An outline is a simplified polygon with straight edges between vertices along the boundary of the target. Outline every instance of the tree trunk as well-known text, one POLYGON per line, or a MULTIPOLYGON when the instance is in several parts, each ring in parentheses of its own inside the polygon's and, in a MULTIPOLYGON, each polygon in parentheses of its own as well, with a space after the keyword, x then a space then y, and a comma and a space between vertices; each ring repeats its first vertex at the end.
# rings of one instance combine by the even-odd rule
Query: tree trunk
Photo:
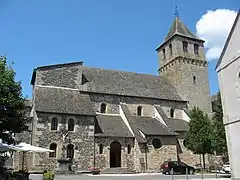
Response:
POLYGON ((204 171, 206 167, 205 164, 205 154, 202 154, 203 158, 203 165, 204 171))

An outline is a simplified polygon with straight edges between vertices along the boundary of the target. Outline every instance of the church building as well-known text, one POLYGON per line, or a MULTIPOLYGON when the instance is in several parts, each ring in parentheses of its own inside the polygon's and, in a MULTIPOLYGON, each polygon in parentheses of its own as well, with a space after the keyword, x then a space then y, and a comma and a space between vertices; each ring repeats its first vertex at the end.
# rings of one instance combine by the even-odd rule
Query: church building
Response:
MULTIPOLYGON (((156 48, 159 64, 158 75, 154 75, 104 69, 85 66, 83 62, 76 62, 42 66, 34 69, 31 81, 33 92, 31 104, 31 119, 30 126, 32 130, 30 138, 25 140, 34 145, 55 150, 51 153, 34 154, 28 162, 36 169, 56 168, 60 158, 68 158, 71 163, 71 170, 78 171, 85 171, 92 167, 98 167, 102 170, 113 168, 121 168, 141 172, 158 172, 162 163, 167 160, 180 160, 190 165, 199 164, 199 156, 186 149, 184 145, 184 134, 188 128, 189 116, 189 110, 196 106, 207 113, 211 113, 211 104, 209 92, 208 71, 208 64, 205 58, 204 49, 204 42, 191 32, 181 21, 179 17, 175 17, 174 21, 164 41, 156 48)), ((24 141, 27 136, 21 136, 20 140, 24 141)))

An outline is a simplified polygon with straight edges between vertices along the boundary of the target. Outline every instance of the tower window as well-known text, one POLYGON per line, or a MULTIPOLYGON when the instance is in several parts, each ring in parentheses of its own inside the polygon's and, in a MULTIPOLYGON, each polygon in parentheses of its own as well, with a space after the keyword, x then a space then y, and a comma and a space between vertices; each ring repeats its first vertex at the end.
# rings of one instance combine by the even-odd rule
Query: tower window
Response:
POLYGON ((106 113, 106 104, 104 103, 102 103, 100 109, 100 113, 106 113))
POLYGON ((188 43, 185 41, 183 41, 183 52, 186 52, 184 53, 188 52, 188 43))
POLYGON ((142 107, 140 105, 137 109, 137 115, 140 116, 142 115, 142 107))
POLYGON ((172 107, 170 110, 170 117, 173 118, 174 116, 174 109, 172 107))
POLYGON ((170 55, 172 55, 172 44, 169 44, 170 55))
POLYGON ((103 144, 100 144, 99 147, 99 154, 103 154, 103 144))
POLYGON ((193 76, 193 83, 196 84, 196 76, 193 76))
POLYGON ((194 45, 194 54, 197 54, 198 56, 199 52, 199 45, 195 44, 194 45))
POLYGON ((163 54, 163 58, 165 61, 166 58, 165 49, 162 50, 163 54))

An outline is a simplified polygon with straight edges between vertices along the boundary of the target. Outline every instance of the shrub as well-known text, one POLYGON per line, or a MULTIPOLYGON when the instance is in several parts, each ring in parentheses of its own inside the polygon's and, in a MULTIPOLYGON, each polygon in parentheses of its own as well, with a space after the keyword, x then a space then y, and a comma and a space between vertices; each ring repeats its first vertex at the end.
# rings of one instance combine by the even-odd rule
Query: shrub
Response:
POLYGON ((54 172, 49 170, 45 170, 43 174, 43 180, 54 180, 55 176, 54 172))

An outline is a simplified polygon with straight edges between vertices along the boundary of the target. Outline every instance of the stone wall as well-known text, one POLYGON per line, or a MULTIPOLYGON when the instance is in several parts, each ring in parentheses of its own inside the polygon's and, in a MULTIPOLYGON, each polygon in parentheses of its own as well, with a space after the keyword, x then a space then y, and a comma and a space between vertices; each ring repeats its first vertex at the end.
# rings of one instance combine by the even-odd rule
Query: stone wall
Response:
POLYGON ((63 87, 76 89, 80 87, 81 80, 82 76, 81 69, 81 64, 80 62, 78 63, 72 63, 60 65, 53 66, 41 68, 36 70, 36 76, 35 85, 53 86, 58 87, 63 87))
POLYGON ((101 169, 110 168, 110 146, 113 141, 118 141, 121 145, 121 167, 130 169, 134 169, 134 153, 135 149, 134 142, 134 138, 129 138, 111 137, 96 137, 95 140, 95 148, 96 146, 95 153, 96 167, 100 167, 101 169), (103 146, 103 153, 101 154, 100 155, 99 148, 100 144, 104 145, 103 146), (128 155, 128 145, 130 145, 131 149, 131 151, 128 155))
POLYGON ((100 107, 102 103, 106 103, 107 107, 107 113, 112 114, 119 114, 119 106, 120 102, 122 103, 126 103, 132 115, 136 115, 137 109, 137 107, 141 105, 143 108, 143 116, 148 116, 153 117, 155 113, 153 105, 160 105, 164 107, 164 111, 169 114, 170 109, 173 107, 177 109, 181 109, 187 107, 186 103, 184 102, 173 101, 165 100, 152 99, 148 98, 128 97, 113 95, 109 95, 97 94, 91 93, 90 95, 91 103, 92 101, 96 112, 100 112, 100 107))
POLYGON ((162 50, 159 50, 160 66, 160 75, 167 78, 171 84, 175 86, 178 92, 184 100, 189 100, 189 107, 198 106, 207 113, 211 113, 211 107, 208 75, 208 68, 204 53, 204 49, 203 44, 198 43, 200 42, 187 39, 188 38, 179 37, 177 38, 173 38, 171 42, 166 43, 167 50, 169 43, 172 43, 173 53, 172 55, 166 54, 166 59, 163 61, 162 50), (183 52, 183 48, 182 44, 183 40, 188 42, 188 53, 183 52), (200 44, 199 45, 199 54, 194 54, 193 44, 200 44))
POLYGON ((74 145, 74 151, 73 166, 77 168, 76 170, 87 170, 88 168, 93 166, 93 160, 94 138, 94 117, 88 116, 73 116, 61 114, 37 113, 37 121, 35 125, 35 129, 33 145, 34 145, 46 148, 50 148, 50 143, 57 143, 57 148, 56 157, 52 158, 49 157, 49 153, 36 153, 33 159, 36 169, 40 169, 44 166, 53 169, 56 167, 57 158, 61 158, 62 149, 63 145, 68 146, 66 145, 70 144, 74 145), (61 134, 61 129, 67 129, 66 123, 69 118, 73 118, 75 121, 74 132, 68 132, 64 143, 63 137, 61 134), (57 117, 59 122, 58 128, 59 129, 55 131, 51 131, 50 124, 52 117, 57 117))
POLYGON ((138 144, 136 152, 136 170, 142 172, 146 172, 144 171, 151 172, 160 172, 160 168, 162 163, 167 160, 177 160, 177 156, 176 137, 174 136, 148 136, 147 139, 148 143, 147 144, 147 152, 146 149, 146 144, 138 144), (159 148, 154 148, 152 142, 153 138, 154 140, 155 138, 159 139, 161 142, 162 146, 159 148))

